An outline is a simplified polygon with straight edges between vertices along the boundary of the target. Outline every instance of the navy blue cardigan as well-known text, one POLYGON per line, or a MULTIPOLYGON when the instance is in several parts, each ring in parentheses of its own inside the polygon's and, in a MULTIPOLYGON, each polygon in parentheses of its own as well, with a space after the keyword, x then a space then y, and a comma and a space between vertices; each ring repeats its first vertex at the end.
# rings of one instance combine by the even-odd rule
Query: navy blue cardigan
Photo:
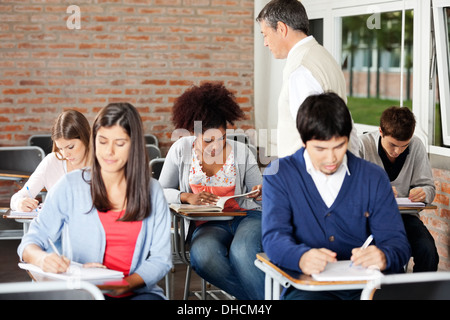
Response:
POLYGON ((371 233, 374 237, 374 244, 385 253, 387 262, 386 273, 401 272, 410 257, 410 248, 399 211, 386 173, 379 167, 347 152, 348 166, 351 175, 346 175, 335 202, 328 208, 322 199, 310 175, 306 170, 303 154, 306 149, 302 148, 292 155, 275 161, 264 171, 262 224, 263 248, 271 261, 282 267, 300 272, 299 261, 303 253, 313 248, 327 248, 337 253, 337 260, 350 260, 352 249, 361 246, 371 233))

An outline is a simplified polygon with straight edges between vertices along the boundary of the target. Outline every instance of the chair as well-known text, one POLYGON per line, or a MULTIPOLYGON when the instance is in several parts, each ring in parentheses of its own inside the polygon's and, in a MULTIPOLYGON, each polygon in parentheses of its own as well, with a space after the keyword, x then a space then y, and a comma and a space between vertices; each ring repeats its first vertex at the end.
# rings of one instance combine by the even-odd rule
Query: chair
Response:
POLYGON ((158 180, 164 163, 165 158, 153 158, 149 163, 150 168, 152 175, 152 177, 158 180))
POLYGON ((152 144, 157 146, 158 147, 159 147, 159 143, 158 139, 155 135, 151 134, 146 134, 144 135, 146 143, 147 144, 152 144))
MULTIPOLYGON (((0 169, 1 173, 8 172, 17 174, 30 175, 34 172, 36 168, 45 156, 45 154, 42 148, 35 146, 25 146, 21 147, 0 147, 0 169)), ((8 179, 7 175, 2 175, 2 179, 7 180, 21 180, 17 177, 12 177, 8 179)))
MULTIPOLYGON (((22 147, 0 147, 0 180, 7 180, 12 181, 20 187, 22 187, 25 182, 34 171, 45 156, 44 152, 40 147, 32 146, 24 146, 22 147)), ((24 232, 15 229, 15 223, 9 223, 3 219, 0 228, 0 239, 12 239, 21 238, 24 232)), ((9 201, 0 203, 0 213, 6 213, 9 208, 9 201)))
POLYGON ((158 146, 150 144, 146 144, 146 148, 149 159, 149 161, 150 161, 156 158, 161 158, 161 152, 158 146))
POLYGON ((0 284, 0 300, 104 300, 104 296, 98 287, 88 282, 82 281, 77 282, 55 281, 50 281, 46 282, 18 282, 4 283, 0 284))
POLYGON ((250 149, 254 156, 257 161, 258 159, 258 153, 257 149, 254 145, 248 144, 249 149, 250 149))
POLYGON ((250 140, 248 136, 244 133, 238 133, 234 132, 236 133, 227 133, 227 139, 229 139, 241 142, 246 144, 250 144, 250 140))
POLYGON ((368 282, 363 290, 361 294, 361 300, 450 300, 450 272, 422 272, 420 273, 410 273, 387 275, 379 279, 368 282))
MULTIPOLYGON (((187 267, 186 271, 185 284, 183 299, 188 300, 190 293, 190 284, 192 269, 190 262, 190 258, 189 245, 186 240, 186 232, 190 233, 185 228, 185 218, 189 220, 193 223, 196 221, 215 220, 231 220, 232 216, 205 216, 201 217, 191 216, 183 216, 171 209, 172 217, 172 226, 174 231, 172 241, 173 239, 173 244, 174 254, 173 258, 174 264, 179 263, 184 263, 187 267)), ((220 300, 217 293, 231 300, 235 299, 230 294, 220 289, 206 290, 207 282, 201 277, 201 292, 193 291, 192 293, 198 298, 202 300, 206 300, 208 294, 210 296, 216 300, 220 300)))
POLYGON ((36 135, 31 135, 28 140, 27 143, 28 146, 37 146, 42 148, 45 154, 46 155, 47 155, 52 152, 53 144, 53 142, 50 134, 40 134, 36 135))
POLYGON ((255 158, 258 162, 259 159, 258 156, 258 152, 256 146, 255 146, 250 143, 250 139, 249 136, 244 133, 238 133, 234 132, 236 133, 232 133, 228 134, 227 132, 227 139, 228 139, 241 142, 247 145, 253 154, 255 158))

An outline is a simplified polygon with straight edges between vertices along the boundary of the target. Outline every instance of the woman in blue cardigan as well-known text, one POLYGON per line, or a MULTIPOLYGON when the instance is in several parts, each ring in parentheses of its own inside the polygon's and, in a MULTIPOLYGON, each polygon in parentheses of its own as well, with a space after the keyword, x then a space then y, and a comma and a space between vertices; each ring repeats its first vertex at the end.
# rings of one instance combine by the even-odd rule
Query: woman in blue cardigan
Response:
POLYGON ((93 125, 91 140, 92 144, 92 167, 89 169, 73 171, 62 178, 49 193, 40 215, 31 223, 29 231, 23 238, 18 250, 19 257, 24 261, 41 267, 44 271, 58 273, 65 272, 69 266, 70 260, 95 266, 102 266, 123 272, 129 285, 126 289, 116 290, 108 295, 112 297, 131 299, 165 299, 162 290, 155 284, 171 269, 170 228, 170 213, 162 190, 157 181, 150 177, 141 120, 138 112, 132 105, 125 103, 109 104, 99 112, 93 125), (48 250, 52 242, 62 236, 63 258, 48 250))

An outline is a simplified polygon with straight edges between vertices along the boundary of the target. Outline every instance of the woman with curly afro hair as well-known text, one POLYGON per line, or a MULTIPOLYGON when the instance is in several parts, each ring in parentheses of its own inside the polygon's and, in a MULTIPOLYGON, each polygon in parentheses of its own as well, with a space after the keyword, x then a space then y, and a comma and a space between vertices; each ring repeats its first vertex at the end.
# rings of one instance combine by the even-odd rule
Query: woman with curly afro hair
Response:
POLYGON ((189 226, 194 229, 190 238, 191 247, 190 251, 191 265, 198 275, 207 281, 239 299, 264 299, 264 274, 254 266, 255 255, 262 251, 261 238, 261 197, 262 177, 254 155, 245 144, 226 138, 227 125, 244 118, 244 114, 232 93, 220 83, 206 83, 188 89, 177 99, 173 107, 173 121, 175 128, 189 131, 191 135, 178 139, 169 150, 159 179, 169 203, 185 203, 199 205, 215 204, 219 197, 245 193, 256 189, 254 194, 247 197, 240 197, 228 200, 223 211, 246 211, 246 216, 237 216, 228 221, 210 221, 189 226))

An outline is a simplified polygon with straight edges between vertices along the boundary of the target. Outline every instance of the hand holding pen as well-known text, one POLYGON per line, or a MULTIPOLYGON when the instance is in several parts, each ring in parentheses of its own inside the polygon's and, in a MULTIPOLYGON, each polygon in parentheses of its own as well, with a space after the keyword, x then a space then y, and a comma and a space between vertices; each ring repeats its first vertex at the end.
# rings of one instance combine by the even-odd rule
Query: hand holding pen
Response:
POLYGON ((48 241, 54 252, 52 253, 47 253, 43 258, 41 262, 41 266, 42 270, 46 272, 59 273, 63 273, 67 271, 70 265, 70 260, 67 258, 61 255, 51 239, 49 237, 48 241))
POLYGON ((373 239, 373 235, 370 235, 362 246, 363 247, 356 248, 352 250, 352 255, 351 257, 352 265, 360 265, 367 268, 370 267, 375 267, 382 271, 386 268, 386 258, 384 253, 374 245, 370 245, 373 239))
POLYGON ((28 197, 26 197, 20 200, 20 201, 18 204, 18 210, 21 211, 26 212, 30 212, 34 210, 38 211, 37 210, 39 203, 32 195, 30 189, 26 186, 28 197))

